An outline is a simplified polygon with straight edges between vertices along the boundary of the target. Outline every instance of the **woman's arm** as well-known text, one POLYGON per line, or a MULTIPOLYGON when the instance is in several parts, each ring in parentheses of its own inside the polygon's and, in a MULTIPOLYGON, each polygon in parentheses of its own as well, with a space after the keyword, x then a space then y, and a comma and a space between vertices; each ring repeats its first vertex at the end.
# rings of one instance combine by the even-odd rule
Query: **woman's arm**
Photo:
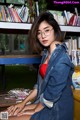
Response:
POLYGON ((39 102, 36 107, 35 110, 35 112, 37 112, 44 108, 44 104, 43 106, 42 103, 39 102))
POLYGON ((26 115, 32 115, 37 112, 44 108, 44 106, 40 103, 37 104, 32 104, 31 107, 33 105, 35 107, 31 109, 26 108, 26 107, 18 114, 17 115, 17 116, 26 115))
POLYGON ((23 102, 24 105, 30 101, 36 98, 37 94, 37 89, 33 89, 31 92, 26 98, 23 102))
POLYGON ((13 106, 10 106, 8 109, 9 116, 16 115, 23 109, 26 104, 27 103, 32 100, 37 96, 37 89, 33 89, 29 95, 28 95, 24 101, 13 106))

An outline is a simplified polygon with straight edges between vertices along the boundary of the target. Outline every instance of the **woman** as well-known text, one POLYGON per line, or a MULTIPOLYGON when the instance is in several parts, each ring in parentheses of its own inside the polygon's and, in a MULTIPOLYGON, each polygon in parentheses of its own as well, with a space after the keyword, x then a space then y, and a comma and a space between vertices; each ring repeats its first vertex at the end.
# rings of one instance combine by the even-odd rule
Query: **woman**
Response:
POLYGON ((72 82, 72 75, 74 70, 74 66, 71 61, 67 52, 67 48, 64 42, 63 41, 62 33, 58 24, 55 20, 52 14, 48 12, 44 12, 46 13, 39 14, 41 15, 35 19, 30 32, 29 38, 31 46, 34 52, 41 53, 43 50, 43 53, 41 63, 39 67, 37 84, 34 87, 34 88, 31 93, 23 102, 18 104, 14 106, 9 107, 8 109, 9 117, 10 115, 9 120, 73 120, 73 96, 71 88, 72 82), (26 105, 29 101, 33 99, 33 97, 35 101, 31 104, 30 105, 26 105))

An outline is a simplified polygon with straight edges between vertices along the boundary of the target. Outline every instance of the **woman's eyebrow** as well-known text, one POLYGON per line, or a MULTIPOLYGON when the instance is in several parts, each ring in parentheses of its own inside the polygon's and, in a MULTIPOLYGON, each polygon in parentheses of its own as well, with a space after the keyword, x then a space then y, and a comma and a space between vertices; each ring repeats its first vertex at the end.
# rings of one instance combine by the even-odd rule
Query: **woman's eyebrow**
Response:
POLYGON ((46 29, 50 27, 51 26, 48 26, 43 29, 46 29))
MULTIPOLYGON (((48 26, 43 28, 44 30, 50 27, 48 26)), ((40 30, 38 29, 38 31, 42 31, 40 30)))

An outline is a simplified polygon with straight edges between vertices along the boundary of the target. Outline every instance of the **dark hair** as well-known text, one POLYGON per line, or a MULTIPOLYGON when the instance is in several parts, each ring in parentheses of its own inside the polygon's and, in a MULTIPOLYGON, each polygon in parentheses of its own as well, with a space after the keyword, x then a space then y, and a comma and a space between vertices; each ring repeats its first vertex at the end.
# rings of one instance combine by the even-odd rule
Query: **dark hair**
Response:
POLYGON ((45 13, 41 13, 39 16, 35 18, 34 23, 32 25, 31 29, 29 33, 29 38, 31 49, 35 52, 39 53, 43 50, 43 46, 39 43, 39 41, 37 37, 37 33, 39 26, 41 22, 45 21, 50 25, 53 27, 55 33, 55 37, 56 37, 55 41, 59 41, 62 42, 63 41, 62 34, 62 33, 59 26, 57 22, 54 18, 52 14, 49 12, 43 12, 45 13))

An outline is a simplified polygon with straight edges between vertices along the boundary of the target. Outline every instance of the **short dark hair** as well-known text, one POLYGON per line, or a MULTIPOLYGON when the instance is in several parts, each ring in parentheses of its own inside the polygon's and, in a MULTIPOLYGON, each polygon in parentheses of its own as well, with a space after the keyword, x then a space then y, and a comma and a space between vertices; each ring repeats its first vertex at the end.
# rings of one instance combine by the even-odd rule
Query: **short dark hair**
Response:
POLYGON ((55 41, 59 41, 62 42, 63 41, 62 34, 61 30, 57 22, 54 18, 52 14, 49 12, 45 12, 41 13, 38 17, 36 17, 33 24, 32 25, 31 29, 29 33, 29 38, 31 49, 35 52, 40 53, 43 49, 44 48, 39 42, 37 37, 37 33, 39 26, 41 22, 45 21, 50 25, 53 27, 55 33, 55 37, 56 37, 55 41))

